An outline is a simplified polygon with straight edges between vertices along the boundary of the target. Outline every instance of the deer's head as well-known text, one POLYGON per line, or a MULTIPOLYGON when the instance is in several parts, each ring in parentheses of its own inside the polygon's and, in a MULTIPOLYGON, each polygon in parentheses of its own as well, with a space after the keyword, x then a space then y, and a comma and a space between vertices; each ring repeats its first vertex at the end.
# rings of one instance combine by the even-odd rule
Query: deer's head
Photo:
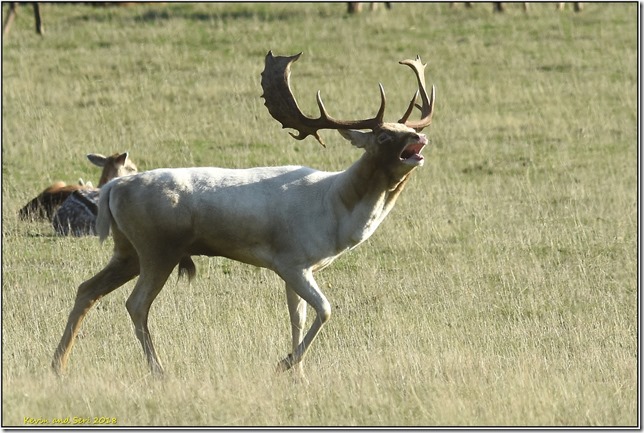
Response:
POLYGON ((425 66, 418 57, 414 60, 404 60, 399 63, 409 66, 415 73, 419 88, 414 95, 405 113, 396 123, 384 123, 384 115, 386 100, 383 85, 379 85, 381 100, 380 107, 375 117, 363 120, 336 120, 329 115, 322 101, 319 90, 317 94, 317 102, 320 112, 320 117, 312 118, 303 114, 294 98, 290 85, 290 65, 299 58, 301 54, 286 57, 274 56, 270 50, 265 58, 265 66, 262 76, 263 97, 270 114, 286 128, 292 128, 298 131, 299 135, 291 134, 294 138, 301 140, 312 134, 324 146, 322 139, 318 133, 319 129, 336 129, 356 146, 364 149, 367 153, 388 166, 402 172, 407 172, 416 167, 422 165, 424 161, 421 151, 428 141, 425 135, 420 132, 431 123, 435 98, 435 90, 434 85, 429 97, 425 85, 424 70, 425 66), (421 111, 421 119, 417 121, 408 120, 415 106, 421 111), (415 104, 420 94, 422 106, 415 104))
POLYGON ((128 157, 128 151, 120 154, 116 153, 111 156, 107 157, 100 154, 88 154, 87 157, 93 164, 103 168, 98 185, 99 188, 112 179, 130 174, 137 173, 137 168, 128 157))

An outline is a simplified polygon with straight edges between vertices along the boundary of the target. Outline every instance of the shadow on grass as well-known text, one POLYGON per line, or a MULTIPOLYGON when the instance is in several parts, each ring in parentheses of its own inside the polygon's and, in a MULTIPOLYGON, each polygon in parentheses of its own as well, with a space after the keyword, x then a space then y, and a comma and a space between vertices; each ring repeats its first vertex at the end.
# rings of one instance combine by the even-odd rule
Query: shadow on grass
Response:
POLYGON ((25 236, 33 238, 58 239, 62 239, 63 237, 54 233, 46 233, 34 232, 30 232, 25 236))

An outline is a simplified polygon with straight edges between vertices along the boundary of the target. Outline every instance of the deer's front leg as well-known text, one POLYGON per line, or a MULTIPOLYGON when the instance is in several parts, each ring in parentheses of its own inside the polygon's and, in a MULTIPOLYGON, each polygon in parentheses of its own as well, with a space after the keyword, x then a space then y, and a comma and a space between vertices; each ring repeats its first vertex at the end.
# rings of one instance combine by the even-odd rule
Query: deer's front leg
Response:
MULTIPOLYGON (((305 322, 306 320, 306 314, 307 304, 296 292, 287 285, 286 288, 286 293, 292 332, 292 352, 294 354, 302 340, 305 322)), ((302 361, 294 366, 294 371, 298 376, 303 377, 302 361)))
MULTIPOLYGON (((287 286, 287 298, 291 319, 293 335, 293 353, 289 355, 278 364, 277 371, 285 371, 301 363, 304 356, 324 324, 329 320, 331 312, 331 306, 317 285, 309 269, 301 272, 279 273, 285 281, 287 286), (305 305, 302 300, 309 304, 316 312, 316 318, 305 336, 301 339, 302 328, 305 321, 305 305)), ((301 373, 301 365, 297 367, 301 373)))

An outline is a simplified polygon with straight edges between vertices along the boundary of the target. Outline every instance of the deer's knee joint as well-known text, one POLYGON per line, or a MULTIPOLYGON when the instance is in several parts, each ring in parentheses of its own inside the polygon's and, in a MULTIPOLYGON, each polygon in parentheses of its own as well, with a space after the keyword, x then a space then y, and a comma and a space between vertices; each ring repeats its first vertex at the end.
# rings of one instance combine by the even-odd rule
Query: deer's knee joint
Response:
POLYGON ((330 304, 326 301, 317 312, 318 317, 322 324, 326 323, 330 318, 331 316, 331 308, 330 304))

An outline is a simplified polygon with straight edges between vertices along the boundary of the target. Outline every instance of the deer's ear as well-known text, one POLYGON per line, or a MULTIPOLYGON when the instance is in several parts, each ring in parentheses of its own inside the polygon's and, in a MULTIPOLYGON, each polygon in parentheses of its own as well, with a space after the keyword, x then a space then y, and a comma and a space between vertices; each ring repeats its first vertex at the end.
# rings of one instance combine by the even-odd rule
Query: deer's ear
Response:
POLYGON ((126 162, 128 157, 128 152, 125 152, 119 155, 118 156, 115 161, 120 164, 124 166, 126 162))
POLYGON ((87 157, 91 163, 92 162, 95 166, 96 165, 100 167, 104 167, 106 163, 107 159, 106 157, 100 154, 88 154, 87 157))
POLYGON ((359 148, 365 148, 373 140, 374 134, 373 132, 365 132, 358 130, 347 129, 347 130, 338 129, 338 131, 343 137, 351 142, 355 146, 359 148))

